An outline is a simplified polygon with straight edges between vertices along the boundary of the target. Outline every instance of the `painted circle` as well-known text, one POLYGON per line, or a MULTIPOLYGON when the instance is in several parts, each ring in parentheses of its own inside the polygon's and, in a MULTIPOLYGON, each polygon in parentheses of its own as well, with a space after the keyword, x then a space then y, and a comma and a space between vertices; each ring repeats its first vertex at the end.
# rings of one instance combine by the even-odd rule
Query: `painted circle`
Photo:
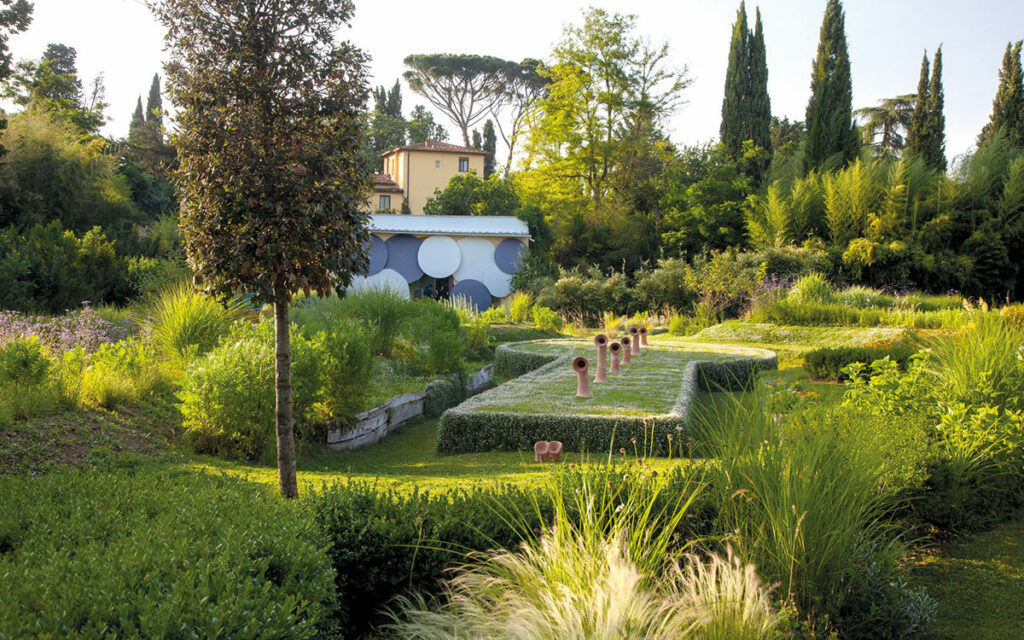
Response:
POLYGON ((520 266, 522 257, 527 250, 526 244, 518 240, 509 238, 500 242, 496 247, 494 259, 498 268, 505 273, 510 274, 514 274, 520 266))
POLYGON ((455 299, 461 297, 465 298, 469 305, 481 311, 488 309, 491 305, 491 295, 487 287, 481 281, 470 279, 464 279, 455 284, 450 293, 450 299, 455 299))
POLYGON ((387 250, 387 270, 395 271, 403 276, 407 284, 414 283, 423 276, 423 271, 419 268, 418 253, 421 242, 418 238, 407 234, 399 234, 389 238, 386 242, 387 250))
POLYGON ((461 263, 452 275, 458 281, 470 279, 481 281, 487 268, 494 265, 494 257, 495 247, 488 239, 476 237, 468 237, 457 240, 461 257, 461 263))
POLYGON ((388 259, 388 251, 386 243, 378 236, 373 234, 370 238, 368 251, 369 255, 369 267, 367 275, 374 275, 385 269, 388 259))
POLYGON ((410 296, 408 283, 403 275, 396 271, 389 269, 385 269, 378 273, 365 279, 364 285, 364 289, 377 290, 391 289, 407 300, 410 296))
POLYGON ((492 295, 498 298, 502 298, 510 294, 512 290, 512 276, 502 270, 496 265, 492 265, 484 270, 482 281, 492 295))
POLYGON ((459 267, 462 259, 459 247, 455 240, 446 236, 432 236, 423 240, 418 249, 418 264, 423 273, 434 278, 445 278, 452 275, 459 267))

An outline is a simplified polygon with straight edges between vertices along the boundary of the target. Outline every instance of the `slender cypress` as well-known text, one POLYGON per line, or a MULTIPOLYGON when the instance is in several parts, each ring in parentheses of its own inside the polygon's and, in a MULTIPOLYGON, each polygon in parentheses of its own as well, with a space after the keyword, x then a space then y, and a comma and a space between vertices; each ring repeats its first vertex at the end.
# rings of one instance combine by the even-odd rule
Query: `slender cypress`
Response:
POLYGON ((928 166, 940 171, 945 171, 947 167, 945 152, 944 90, 942 83, 942 53, 941 45, 936 51, 933 61, 931 80, 929 84, 928 109, 928 133, 927 144, 924 150, 924 158, 928 166))
POLYGON ((999 86, 993 102, 993 110, 989 120, 978 137, 978 144, 983 143, 997 131, 1003 128, 1009 141, 1024 146, 1024 78, 1022 78, 1021 53, 1022 41, 1013 44, 1008 42, 999 74, 999 86))
POLYGON ((129 138, 132 138, 135 132, 141 127, 145 125, 144 113, 141 99, 141 95, 138 99, 137 104, 130 121, 129 132, 129 138))
POLYGON ((839 165, 848 163, 857 156, 859 148, 858 133, 853 123, 852 110, 852 89, 849 58, 845 33, 845 21, 842 5, 839 0, 828 0, 823 18, 817 55, 812 68, 811 94, 806 113, 807 138, 805 152, 809 168, 818 168, 827 163, 839 165))
POLYGON ((750 35, 747 25, 745 3, 741 2, 733 28, 722 108, 722 119, 720 129, 720 140, 730 154, 739 153, 746 138, 745 111, 749 71, 750 35))
POLYGON ((484 159, 484 180, 494 173, 495 165, 496 141, 496 134, 492 120, 488 119, 485 123, 483 129, 483 141, 482 148, 487 154, 484 159))
POLYGON ((768 73, 762 23, 759 7, 756 11, 755 27, 750 48, 750 81, 749 114, 750 138, 755 145, 765 150, 766 154, 765 162, 759 169, 758 182, 767 169, 772 151, 771 136, 771 107, 770 96, 768 92, 768 73))
POLYGON ((146 121, 155 131, 162 131, 162 118, 163 114, 160 81, 158 74, 154 74, 147 100, 146 109, 146 121))
POLYGON ((924 156, 927 145, 927 140, 929 128, 929 109, 930 105, 929 94, 929 75, 930 67, 927 52, 925 52, 922 59, 914 111, 905 147, 906 151, 918 156, 924 156))

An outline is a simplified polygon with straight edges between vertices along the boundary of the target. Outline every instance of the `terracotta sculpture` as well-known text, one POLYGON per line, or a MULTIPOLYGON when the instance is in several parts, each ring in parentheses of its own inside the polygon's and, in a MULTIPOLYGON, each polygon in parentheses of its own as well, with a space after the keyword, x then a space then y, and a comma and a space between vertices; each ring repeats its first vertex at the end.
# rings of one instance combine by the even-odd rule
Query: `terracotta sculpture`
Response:
POLYGON ((647 337, 647 329, 644 325, 639 328, 641 343, 644 346, 648 346, 647 337))
POLYGON ((599 334, 594 338, 594 342, 598 349, 597 364, 597 371, 594 379, 594 383, 607 383, 606 372, 607 374, 606 357, 608 339, 605 334, 599 334))
POLYGON ((631 363, 631 339, 627 336, 621 339, 622 349, 622 357, 621 366, 629 366, 631 363))
POLYGON ((638 327, 634 327, 630 327, 629 331, 631 338, 631 349, 632 355, 641 355, 640 334, 638 327))
POLYGON ((576 357, 572 363, 573 370, 577 373, 578 378, 577 397, 586 398, 593 397, 590 387, 589 377, 588 376, 589 368, 587 359, 583 357, 576 357))
POLYGON ((535 456, 535 462, 557 462, 561 460, 563 444, 558 441, 539 441, 534 444, 535 456))
POLYGON ((620 342, 616 341, 612 341, 609 347, 611 354, 611 364, 610 373, 615 374, 620 372, 620 354, 622 350, 622 346, 620 342))

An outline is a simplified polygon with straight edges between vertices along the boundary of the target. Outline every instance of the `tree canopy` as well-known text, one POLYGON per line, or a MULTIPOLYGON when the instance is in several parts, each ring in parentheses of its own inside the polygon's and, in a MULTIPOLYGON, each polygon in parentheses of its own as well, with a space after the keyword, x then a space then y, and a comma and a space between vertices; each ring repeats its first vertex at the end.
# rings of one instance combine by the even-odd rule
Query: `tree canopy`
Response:
POLYGON ((811 169, 827 165, 843 166, 857 157, 859 146, 858 136, 852 120, 852 89, 850 63, 845 32, 845 17, 840 0, 828 0, 823 18, 817 55, 812 66, 811 94, 806 113, 807 132, 806 149, 806 160, 811 169))

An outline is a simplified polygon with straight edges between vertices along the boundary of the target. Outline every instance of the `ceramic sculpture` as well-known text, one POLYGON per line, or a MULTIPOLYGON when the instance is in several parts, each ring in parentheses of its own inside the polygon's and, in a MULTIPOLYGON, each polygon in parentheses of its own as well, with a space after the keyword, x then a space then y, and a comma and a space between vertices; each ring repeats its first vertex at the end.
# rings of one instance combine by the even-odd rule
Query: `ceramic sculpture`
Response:
POLYGON ((597 366, 597 371, 595 376, 594 383, 607 383, 607 351, 608 339, 605 334, 598 334, 594 339, 594 344, 598 347, 597 366))
POLYGON ((573 370, 577 373, 578 378, 577 397, 584 398, 588 398, 593 397, 590 386, 589 377, 589 368, 587 359, 583 357, 576 357, 572 363, 573 370))

